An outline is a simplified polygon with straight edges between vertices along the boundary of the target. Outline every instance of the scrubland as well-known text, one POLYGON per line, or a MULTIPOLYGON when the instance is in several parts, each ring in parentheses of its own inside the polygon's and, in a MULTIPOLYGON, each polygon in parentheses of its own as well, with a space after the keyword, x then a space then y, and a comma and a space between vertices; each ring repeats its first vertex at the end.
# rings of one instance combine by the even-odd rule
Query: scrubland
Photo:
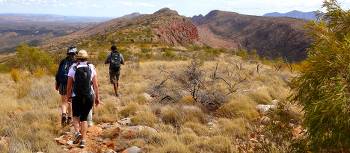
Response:
MULTIPOLYGON (((210 61, 200 61, 194 64, 194 60, 179 60, 163 61, 159 60, 131 62, 122 67, 120 87, 121 96, 118 98, 114 97, 112 86, 109 84, 108 67, 100 63, 96 63, 100 88, 100 95, 103 105, 94 109, 94 121, 96 125, 107 123, 115 123, 124 118, 131 118, 131 125, 137 126, 142 125, 156 129, 156 133, 146 130, 139 131, 135 137, 116 141, 123 141, 129 146, 136 146, 142 148, 144 152, 177 153, 210 152, 214 153, 249 152, 287 152, 293 142, 291 141, 299 134, 293 134, 293 130, 299 126, 301 111, 295 106, 286 101, 290 94, 289 81, 294 74, 283 68, 277 71, 273 66, 264 65, 260 62, 245 60, 237 56, 227 56, 221 55, 210 61), (267 105, 276 105, 277 108, 264 113, 258 112, 256 106, 260 104, 267 105)), ((0 95, 1 99, 0 112, 0 148, 1 152, 65 152, 62 147, 57 144, 53 139, 70 130, 59 126, 59 109, 60 97, 54 89, 54 78, 44 73, 30 73, 15 69, 8 73, 0 74, 0 95)), ((105 131, 106 137, 114 137, 105 131)))

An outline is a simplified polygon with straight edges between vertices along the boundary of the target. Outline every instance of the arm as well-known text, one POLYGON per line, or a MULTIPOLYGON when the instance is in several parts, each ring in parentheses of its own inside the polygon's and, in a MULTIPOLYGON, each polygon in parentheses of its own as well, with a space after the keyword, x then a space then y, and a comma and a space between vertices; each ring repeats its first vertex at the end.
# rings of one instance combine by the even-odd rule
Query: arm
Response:
POLYGON ((61 69, 62 65, 62 60, 60 63, 57 71, 55 77, 56 85, 55 83, 55 88, 57 91, 60 85, 59 78, 59 70, 61 69))
POLYGON ((99 92, 98 83, 97 76, 94 76, 92 80, 93 84, 93 88, 95 93, 95 104, 97 107, 100 103, 99 98, 99 92))
POLYGON ((66 95, 69 102, 71 102, 72 91, 73 85, 73 78, 72 77, 68 77, 67 88, 67 95, 66 95))

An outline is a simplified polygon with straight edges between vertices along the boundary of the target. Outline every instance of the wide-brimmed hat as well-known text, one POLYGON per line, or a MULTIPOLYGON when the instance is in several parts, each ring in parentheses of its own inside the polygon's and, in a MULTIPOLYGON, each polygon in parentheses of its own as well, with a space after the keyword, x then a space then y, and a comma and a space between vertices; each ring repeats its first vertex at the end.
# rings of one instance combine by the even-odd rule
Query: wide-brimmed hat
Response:
POLYGON ((79 53, 76 55, 77 60, 78 59, 88 59, 89 57, 89 56, 86 50, 81 50, 77 52, 79 53))

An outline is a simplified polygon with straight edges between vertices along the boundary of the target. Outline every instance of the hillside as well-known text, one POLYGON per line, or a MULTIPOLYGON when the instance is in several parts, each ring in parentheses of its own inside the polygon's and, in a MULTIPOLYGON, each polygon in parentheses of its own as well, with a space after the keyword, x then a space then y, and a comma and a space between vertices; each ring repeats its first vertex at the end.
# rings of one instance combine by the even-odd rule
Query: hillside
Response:
POLYGON ((121 45, 126 44, 138 44, 142 43, 151 44, 162 44, 178 46, 189 44, 195 44, 199 38, 197 29, 190 19, 180 15, 175 11, 165 8, 151 14, 146 14, 129 17, 123 17, 114 19, 97 25, 93 27, 85 28, 69 35, 48 41, 44 48, 49 48, 49 50, 60 50, 61 47, 64 47, 68 44, 77 44, 82 47, 97 48, 101 48, 109 46, 112 42, 116 42, 121 45))
POLYGON ((316 11, 308 12, 304 12, 295 10, 293 11, 292 11, 284 13, 275 12, 271 13, 264 14, 263 16, 272 17, 287 17, 299 19, 310 20, 316 20, 317 18, 317 13, 316 11))
POLYGON ((277 18, 243 15, 231 12, 213 11, 205 16, 196 16, 190 19, 180 15, 175 11, 166 8, 158 11, 152 14, 136 14, 135 16, 118 18, 99 24, 95 26, 86 28, 65 36, 47 41, 43 47, 51 51, 62 51, 67 45, 76 44, 80 47, 86 48, 90 48, 95 51, 106 50, 111 44, 116 42, 121 46, 126 46, 130 51, 130 45, 145 44, 170 47, 173 46, 182 46, 188 48, 188 46, 200 46, 207 45, 215 48, 236 49, 245 49, 251 51, 256 50, 259 55, 269 58, 283 57, 289 61, 299 61, 306 58, 306 48, 310 46, 311 40, 307 37, 303 27, 307 21, 297 19, 285 18, 277 18))
POLYGON ((205 16, 197 16, 192 18, 192 21, 197 25, 201 41, 211 46, 228 48, 242 48, 250 50, 257 50, 257 54, 267 57, 271 57, 273 58, 282 56, 290 61, 298 61, 306 58, 306 48, 310 46, 311 40, 307 37, 303 27, 306 23, 305 21, 296 19, 284 18, 276 18, 242 15, 237 13, 220 11, 213 11, 205 16))
POLYGON ((0 110, 0 152, 22 153, 27 152, 40 152, 55 153, 59 152, 76 153, 80 152, 109 153, 129 153, 123 150, 132 148, 147 153, 221 153, 244 152, 270 152, 275 151, 286 152, 292 139, 300 137, 302 131, 299 108, 284 102, 289 94, 288 80, 294 75, 286 69, 277 72, 273 67, 259 63, 252 63, 235 56, 223 55, 213 60, 195 64, 195 60, 177 61, 158 61, 138 62, 128 61, 121 71, 120 98, 116 98, 108 79, 108 67, 104 65, 97 65, 97 69, 99 81, 101 105, 94 110, 94 118, 95 126, 89 128, 87 146, 84 150, 71 144, 72 132, 72 127, 62 128, 59 123, 59 116, 58 103, 60 99, 59 94, 53 89, 54 78, 39 73, 31 74, 25 71, 13 71, 9 74, 0 74, 0 96, 3 100, 0 110), (195 99, 191 96, 192 74, 199 77, 201 84, 195 99), (256 70, 258 64, 260 69, 256 70))

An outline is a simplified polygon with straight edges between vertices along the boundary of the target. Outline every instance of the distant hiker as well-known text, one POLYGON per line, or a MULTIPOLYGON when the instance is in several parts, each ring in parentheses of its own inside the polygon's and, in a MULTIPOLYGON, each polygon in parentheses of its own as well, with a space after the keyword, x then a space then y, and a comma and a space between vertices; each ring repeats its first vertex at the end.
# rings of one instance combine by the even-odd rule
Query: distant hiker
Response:
POLYGON ((87 121, 88 115, 92 108, 94 103, 97 107, 100 103, 99 99, 99 95, 97 75, 94 65, 88 62, 88 53, 84 50, 80 50, 76 56, 77 62, 72 65, 69 71, 68 75, 67 94, 67 98, 72 101, 73 115, 73 123, 75 131, 75 138, 73 142, 75 144, 79 143, 79 147, 84 148, 86 143, 86 136, 88 125, 87 121))
POLYGON ((61 121, 61 125, 64 126, 65 126, 71 123, 72 119, 72 116, 71 105, 67 100, 66 98, 67 90, 66 90, 68 78, 68 73, 69 69, 74 62, 75 62, 75 58, 74 58, 77 52, 77 48, 73 46, 72 46, 67 49, 67 57, 60 62, 58 70, 56 74, 56 90, 58 90, 60 95, 61 95, 61 114, 62 112, 61 121))
POLYGON ((109 72, 110 80, 111 84, 113 84, 115 94, 118 98, 119 94, 118 93, 119 81, 121 66, 122 65, 124 65, 124 61, 125 63, 123 56, 117 49, 116 45, 113 45, 111 48, 111 52, 108 56, 105 62, 105 64, 109 64, 109 72))

